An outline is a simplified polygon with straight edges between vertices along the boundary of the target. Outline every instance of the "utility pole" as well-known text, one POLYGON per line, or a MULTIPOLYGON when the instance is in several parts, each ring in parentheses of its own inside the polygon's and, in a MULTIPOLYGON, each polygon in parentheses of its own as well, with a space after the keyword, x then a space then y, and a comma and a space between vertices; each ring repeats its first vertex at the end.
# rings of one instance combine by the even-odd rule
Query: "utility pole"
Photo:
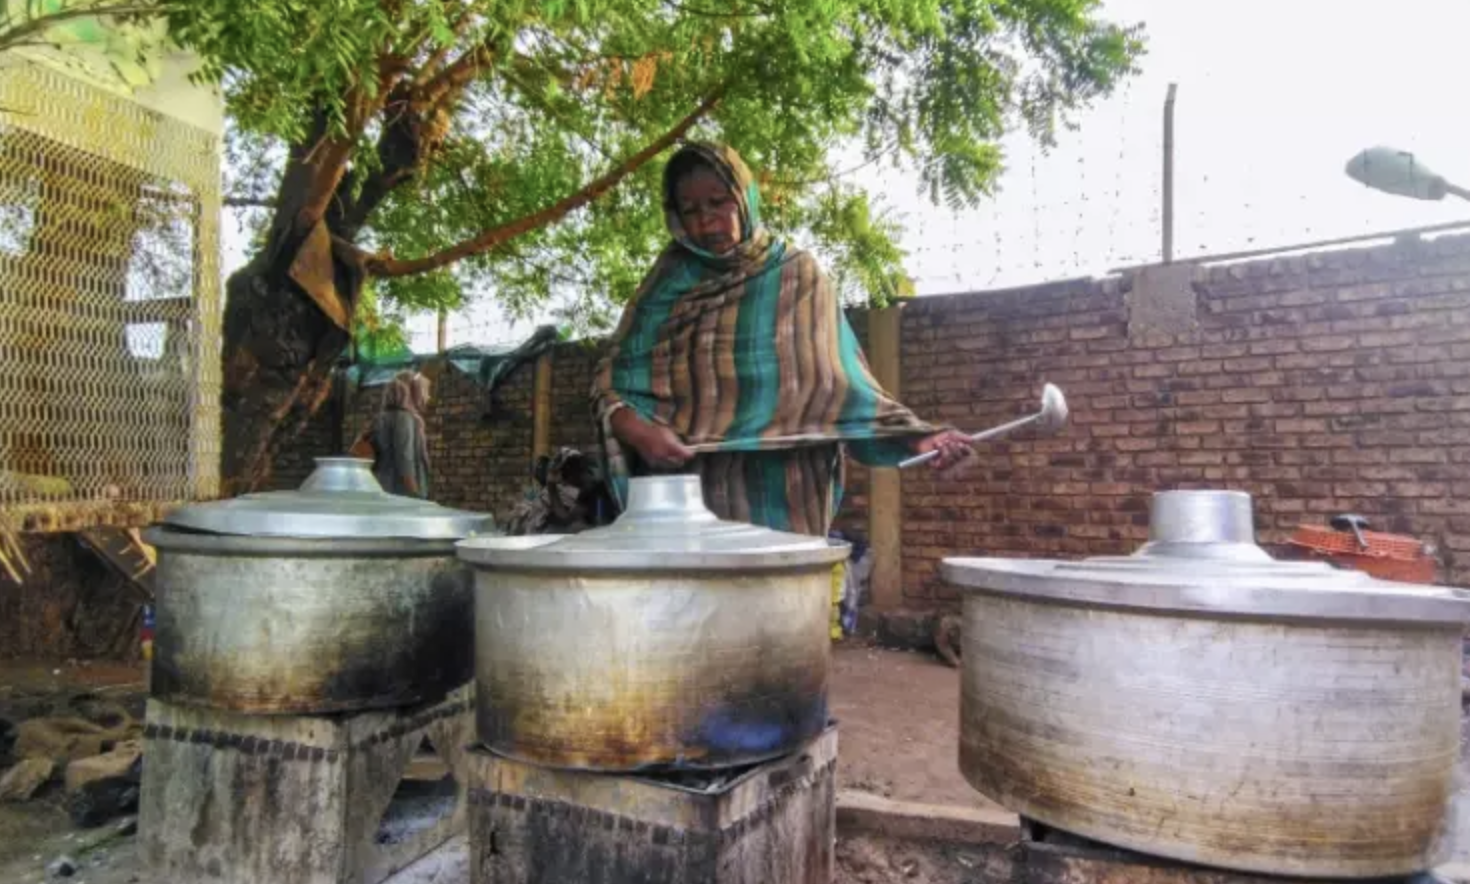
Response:
POLYGON ((1162 207, 1162 259, 1165 264, 1173 263, 1174 256, 1174 125, 1177 84, 1169 83, 1164 108, 1162 207))

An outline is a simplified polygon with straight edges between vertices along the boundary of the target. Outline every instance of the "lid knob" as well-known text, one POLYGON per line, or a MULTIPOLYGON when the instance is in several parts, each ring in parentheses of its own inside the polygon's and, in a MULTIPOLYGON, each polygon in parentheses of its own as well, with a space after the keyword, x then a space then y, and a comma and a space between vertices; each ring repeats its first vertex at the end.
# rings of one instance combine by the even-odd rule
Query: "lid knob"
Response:
POLYGON ((715 522, 718 518, 704 505, 701 481, 699 475, 658 475, 630 479, 627 508, 618 521, 626 520, 641 523, 658 522, 715 522))
POLYGON ((1156 543, 1229 544, 1255 544, 1251 497, 1244 492, 1209 490, 1186 490, 1155 493, 1152 500, 1150 522, 1150 542, 1156 543))
POLYGON ((351 493, 363 493, 384 494, 382 487, 371 470, 372 461, 354 457, 318 457, 313 459, 317 466, 300 487, 302 492, 351 493))

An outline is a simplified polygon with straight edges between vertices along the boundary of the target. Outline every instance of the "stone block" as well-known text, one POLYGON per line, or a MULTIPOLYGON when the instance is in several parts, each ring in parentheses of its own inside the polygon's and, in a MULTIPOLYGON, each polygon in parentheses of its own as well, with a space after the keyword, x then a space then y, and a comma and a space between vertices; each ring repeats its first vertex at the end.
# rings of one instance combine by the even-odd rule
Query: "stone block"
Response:
POLYGON ((9 802, 22 802, 30 800, 40 788, 50 781, 55 772, 56 764, 50 758, 30 758, 22 760, 9 769, 0 779, 0 801, 9 802))
POLYGON ((76 792, 89 783, 102 779, 125 778, 140 771, 143 746, 140 741, 129 741, 115 747, 111 752, 72 761, 67 765, 64 778, 65 788, 68 793, 76 792))
POLYGON ((151 881, 208 881, 220 884, 378 884, 463 830, 465 815, 465 748, 473 739, 473 685, 466 685, 441 702, 415 708, 326 716, 250 716, 150 701, 147 717, 142 797, 139 818, 140 852, 151 881), (418 752, 427 742, 453 778, 435 783, 401 782, 418 752))
POLYGON ((110 729, 81 718, 36 718, 22 722, 17 728, 13 754, 18 758, 48 758, 60 764, 101 754, 111 749, 117 744, 136 735, 134 730, 126 726, 110 729))

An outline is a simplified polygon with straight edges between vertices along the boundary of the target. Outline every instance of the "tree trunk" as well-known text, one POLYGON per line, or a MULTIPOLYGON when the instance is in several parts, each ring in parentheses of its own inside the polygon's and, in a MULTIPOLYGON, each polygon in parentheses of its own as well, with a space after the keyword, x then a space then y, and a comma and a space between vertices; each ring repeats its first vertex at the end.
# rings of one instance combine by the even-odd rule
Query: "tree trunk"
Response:
POLYGON ((225 359, 222 402, 222 493, 231 496, 269 486, 275 454, 292 443, 331 392, 331 371, 350 339, 287 276, 284 267, 271 267, 262 255, 229 278, 223 331, 225 359))
MULTIPOLYGON (((223 330, 223 347, 221 493, 228 497, 268 487, 276 453, 293 443, 330 394, 332 369, 349 342, 349 333, 336 325, 290 277, 290 269, 316 220, 305 216, 305 201, 325 172, 313 159, 316 146, 328 131, 325 119, 318 114, 306 139, 292 148, 278 191, 271 227, 263 248, 227 281, 223 330)), ((362 281, 361 268, 345 266, 340 255, 330 255, 335 287, 351 315, 362 281)))

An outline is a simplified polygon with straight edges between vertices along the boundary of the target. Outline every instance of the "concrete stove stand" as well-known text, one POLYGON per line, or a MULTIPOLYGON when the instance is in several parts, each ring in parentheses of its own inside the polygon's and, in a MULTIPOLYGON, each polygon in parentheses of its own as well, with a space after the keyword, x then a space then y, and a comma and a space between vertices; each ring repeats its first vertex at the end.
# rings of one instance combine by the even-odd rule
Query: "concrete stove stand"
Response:
POLYGON ((712 791, 700 791, 652 778, 598 774, 540 768, 479 750, 469 752, 470 802, 469 835, 472 884, 567 884, 591 880, 617 884, 831 884, 834 873, 836 729, 835 724, 800 752, 757 766, 712 791))
POLYGON ((327 716, 258 716, 173 705, 151 699, 148 705, 139 828, 141 855, 153 881, 207 881, 228 884, 377 884, 464 829, 466 747, 473 739, 473 684, 456 690, 441 702, 413 708, 327 716), (384 816, 403 775, 426 737, 455 780, 453 796, 431 797, 430 806, 453 805, 450 814, 406 821, 384 816))

